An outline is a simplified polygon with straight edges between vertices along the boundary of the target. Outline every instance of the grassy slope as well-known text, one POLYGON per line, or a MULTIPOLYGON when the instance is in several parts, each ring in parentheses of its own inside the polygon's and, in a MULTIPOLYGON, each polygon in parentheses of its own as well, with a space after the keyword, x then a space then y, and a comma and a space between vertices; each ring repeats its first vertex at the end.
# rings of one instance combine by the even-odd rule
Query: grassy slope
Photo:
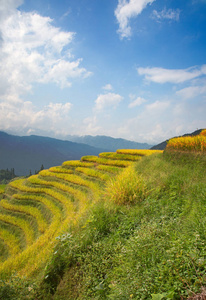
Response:
MULTIPOLYGON (((47 269, 47 276, 42 287, 42 291, 45 286, 49 287, 54 299, 152 299, 152 294, 158 294, 156 300, 166 295, 165 299, 185 299, 193 293, 197 293, 206 283, 205 267, 206 259, 206 237, 205 233, 206 215, 206 157, 189 154, 168 154, 147 156, 135 164, 136 173, 143 178, 147 187, 147 194, 144 200, 134 205, 123 205, 119 206, 111 202, 109 194, 104 200, 97 204, 89 211, 86 219, 76 229, 71 229, 69 235, 61 238, 54 255, 47 269)), ((50 299, 48 295, 43 299, 50 299)))
POLYGON ((145 157, 133 165, 134 169, 129 167, 110 182, 107 183, 107 187, 101 198, 88 207, 85 215, 80 218, 76 225, 70 226, 65 234, 59 237, 59 242, 55 247, 51 258, 39 287, 39 279, 23 280, 17 277, 13 277, 9 284, 0 289, 0 299, 25 299, 23 295, 30 294, 29 299, 126 299, 186 299, 190 294, 199 292, 202 286, 206 286, 205 264, 206 260, 206 237, 205 233, 206 221, 206 184, 206 155, 165 153, 163 154, 154 154, 149 157, 145 157), (8 286, 8 294, 6 290, 8 286))

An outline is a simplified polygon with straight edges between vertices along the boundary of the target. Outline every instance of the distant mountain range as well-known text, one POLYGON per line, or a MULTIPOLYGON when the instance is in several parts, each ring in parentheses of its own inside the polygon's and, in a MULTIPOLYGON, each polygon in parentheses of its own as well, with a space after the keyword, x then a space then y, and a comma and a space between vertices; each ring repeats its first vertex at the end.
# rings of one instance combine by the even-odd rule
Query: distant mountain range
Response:
MULTIPOLYGON (((150 148, 153 150, 164 150, 166 148, 167 142, 167 141, 170 139, 166 140, 150 148)), ((188 136, 194 136, 199 134, 203 129, 201 129, 194 131, 194 132, 182 135, 183 137, 188 136)), ((179 135, 178 137, 180 137, 179 135)))
POLYGON ((111 138, 113 137, 99 135, 95 136, 88 135, 84 136, 74 136, 68 135, 66 138, 67 140, 78 143, 83 143, 91 146, 105 149, 105 151, 115 151, 118 149, 148 149, 153 145, 150 145, 146 143, 140 143, 120 138, 111 138))
MULTIPOLYGON (((46 169, 56 165, 60 165, 67 160, 78 160, 85 155, 97 155, 102 152, 116 151, 118 149, 157 149, 164 150, 168 141, 165 141, 155 146, 152 146, 146 143, 141 143, 130 141, 125 139, 108 137, 109 136, 67 136, 67 140, 63 140, 52 138, 32 135, 30 136, 21 136, 11 135, 0 131, 0 169, 8 169, 10 170, 14 168, 16 175, 20 176, 25 175, 33 174, 40 169, 43 164, 46 169)), ((183 135, 183 136, 196 135, 200 133, 202 129, 198 129, 192 133, 183 135)))
POLYGON ((116 151, 117 149, 128 148, 137 148, 141 149, 143 148, 148 149, 151 145, 132 142, 123 139, 119 139, 103 136, 91 137, 93 136, 77 137, 70 137, 71 141, 67 141, 46 137, 32 135, 30 136, 21 136, 23 137, 8 134, 0 131, 0 169, 7 169, 15 168, 15 174, 19 176, 24 175, 29 175, 31 170, 32 174, 41 169, 42 164, 46 168, 57 165, 61 165, 65 161, 79 159, 85 155, 97 155, 102 152, 116 151))
POLYGON ((33 175, 35 171, 39 170, 43 164, 44 168, 48 168, 57 165, 61 165, 63 161, 70 160, 79 159, 85 155, 98 155, 104 149, 98 149, 84 144, 80 144, 68 141, 64 141, 52 138, 43 137, 31 135, 32 136, 23 136, 23 137, 11 135, 0 131, 0 169, 7 169, 15 168, 15 175, 29 175, 31 169, 33 175))

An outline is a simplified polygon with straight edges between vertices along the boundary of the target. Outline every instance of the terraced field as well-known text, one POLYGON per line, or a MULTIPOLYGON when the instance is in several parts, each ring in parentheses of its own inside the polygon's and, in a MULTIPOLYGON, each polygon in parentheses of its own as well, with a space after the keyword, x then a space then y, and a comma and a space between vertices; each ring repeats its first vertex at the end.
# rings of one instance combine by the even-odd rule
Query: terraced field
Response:
POLYGON ((206 129, 205 129, 201 131, 199 135, 193 136, 182 136, 184 137, 173 138, 168 141, 166 149, 169 151, 175 151, 194 152, 205 153, 206 151, 206 129))
POLYGON ((85 156, 79 161, 66 161, 60 166, 53 167, 47 170, 41 171, 38 175, 34 175, 28 178, 23 178, 12 181, 5 189, 0 196, 0 276, 10 275, 16 273, 20 276, 31 276, 37 274, 45 265, 50 255, 59 235, 66 231, 68 227, 76 224, 83 215, 87 207, 101 198, 107 181, 145 155, 149 155, 155 152, 160 152, 162 151, 138 150, 118 150, 117 152, 111 153, 102 153, 98 156, 85 156))

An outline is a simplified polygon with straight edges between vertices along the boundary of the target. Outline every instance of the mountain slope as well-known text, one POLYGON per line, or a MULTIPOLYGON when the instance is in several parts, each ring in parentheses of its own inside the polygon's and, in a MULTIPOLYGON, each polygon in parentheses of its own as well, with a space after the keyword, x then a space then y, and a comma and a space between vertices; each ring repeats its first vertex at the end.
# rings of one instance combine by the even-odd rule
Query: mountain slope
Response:
POLYGON ((152 146, 146 143, 140 143, 120 138, 114 138, 106 136, 100 136, 102 135, 94 136, 87 135, 85 136, 67 136, 67 139, 73 142, 82 143, 90 145, 90 146, 103 148, 108 151, 115 151, 118 149, 148 149, 152 146))
POLYGON ((17 175, 28 175, 30 172, 34 173, 35 171, 40 169, 42 164, 46 168, 56 165, 61 165, 63 161, 70 160, 80 159, 84 155, 96 155, 105 150, 100 148, 98 149, 94 147, 87 145, 68 141, 64 141, 52 138, 36 136, 23 136, 23 137, 11 135, 0 131, 0 169, 9 169, 14 168, 17 175))

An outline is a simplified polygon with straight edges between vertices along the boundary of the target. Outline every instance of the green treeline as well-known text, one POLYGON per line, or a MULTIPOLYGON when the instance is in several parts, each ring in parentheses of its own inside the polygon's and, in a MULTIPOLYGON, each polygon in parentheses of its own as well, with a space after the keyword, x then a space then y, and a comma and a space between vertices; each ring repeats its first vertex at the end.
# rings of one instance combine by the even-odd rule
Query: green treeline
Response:
POLYGON ((10 170, 7 168, 6 170, 2 169, 0 171, 0 182, 4 182, 3 183, 12 179, 16 177, 14 168, 10 168, 12 169, 10 170))

